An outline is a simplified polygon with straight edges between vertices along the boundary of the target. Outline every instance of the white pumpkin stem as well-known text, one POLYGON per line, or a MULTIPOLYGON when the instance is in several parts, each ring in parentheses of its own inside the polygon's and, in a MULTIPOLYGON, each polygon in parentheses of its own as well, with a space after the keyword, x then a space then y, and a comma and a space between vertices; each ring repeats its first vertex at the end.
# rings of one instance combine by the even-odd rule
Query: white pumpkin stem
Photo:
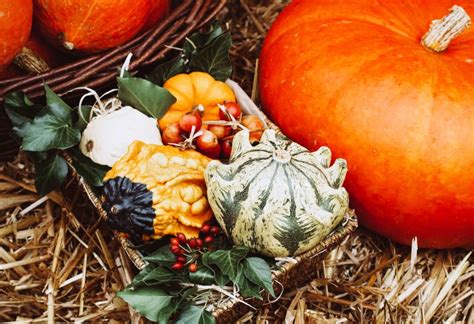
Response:
POLYGON ((446 50, 451 42, 466 29, 470 27, 471 23, 471 18, 462 7, 455 5, 450 10, 449 14, 441 19, 432 21, 429 31, 422 37, 422 45, 428 49, 438 53, 446 50))

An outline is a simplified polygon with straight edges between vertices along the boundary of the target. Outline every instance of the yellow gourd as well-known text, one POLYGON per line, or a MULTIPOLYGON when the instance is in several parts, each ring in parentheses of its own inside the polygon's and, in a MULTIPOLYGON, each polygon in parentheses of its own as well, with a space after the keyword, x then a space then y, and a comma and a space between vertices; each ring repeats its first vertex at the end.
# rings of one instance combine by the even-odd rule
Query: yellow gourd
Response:
POLYGON ((236 101, 235 96, 231 88, 223 82, 215 80, 212 76, 207 73, 201 72, 193 72, 189 74, 180 74, 173 77, 165 82, 164 87, 170 91, 173 96, 177 99, 176 103, 172 105, 168 111, 159 121, 159 126, 162 131, 170 124, 178 122, 182 115, 192 110, 200 105, 204 106, 204 111, 203 120, 219 120, 219 109, 217 105, 229 101, 236 101))
POLYGON ((208 203, 204 178, 204 171, 210 159, 195 151, 183 151, 171 146, 150 145, 137 141, 131 144, 127 154, 114 164, 113 168, 106 174, 104 181, 103 207, 108 213, 111 225, 115 229, 129 234, 135 238, 141 238, 145 235, 157 239, 167 235, 175 235, 182 232, 188 237, 197 237, 200 229, 205 222, 211 219, 213 215, 208 203))

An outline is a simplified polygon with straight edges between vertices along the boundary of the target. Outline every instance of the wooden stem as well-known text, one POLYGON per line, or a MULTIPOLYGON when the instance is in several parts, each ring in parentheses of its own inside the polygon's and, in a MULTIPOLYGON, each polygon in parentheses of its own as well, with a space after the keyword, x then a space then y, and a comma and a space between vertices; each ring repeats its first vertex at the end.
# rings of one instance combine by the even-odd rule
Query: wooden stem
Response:
POLYGON ((422 45, 428 49, 438 53, 446 50, 453 39, 454 39, 466 29, 470 27, 471 19, 462 7, 455 5, 450 10, 449 14, 441 19, 435 20, 431 23, 429 31, 422 37, 422 45))
POLYGON ((51 69, 45 61, 36 53, 32 50, 26 47, 23 47, 20 53, 16 56, 14 60, 14 64, 21 68, 23 71, 39 74, 49 71, 51 69))

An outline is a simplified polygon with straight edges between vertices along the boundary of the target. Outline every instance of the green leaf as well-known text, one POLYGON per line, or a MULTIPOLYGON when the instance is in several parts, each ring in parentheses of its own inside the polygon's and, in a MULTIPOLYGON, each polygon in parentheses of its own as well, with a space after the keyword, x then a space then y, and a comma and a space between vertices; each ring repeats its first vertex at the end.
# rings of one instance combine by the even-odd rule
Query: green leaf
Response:
POLYGON ((255 284, 266 289, 273 297, 275 297, 275 293, 273 289, 272 281, 272 277, 271 270, 267 263, 263 259, 256 257, 249 257, 242 261, 243 266, 243 270, 245 277, 255 284))
POLYGON ((235 246, 230 250, 220 250, 212 252, 205 253, 208 254, 202 261, 207 263, 204 265, 208 266, 212 264, 217 265, 217 267, 233 281, 236 279, 238 272, 238 267, 241 260, 245 258, 249 251, 248 247, 239 246, 235 246))
POLYGON ((201 265, 196 272, 190 272, 189 274, 189 278, 192 283, 200 284, 205 285, 209 285, 214 283, 215 276, 212 270, 206 267, 202 266, 201 265))
POLYGON ((226 275, 220 272, 218 272, 215 276, 215 281, 220 287, 224 287, 225 286, 230 282, 230 278, 226 275))
POLYGON ((17 136, 21 138, 25 135, 25 130, 33 120, 34 117, 41 111, 42 107, 38 105, 33 104, 27 96, 27 95, 20 91, 7 94, 4 98, 4 105, 5 111, 7 115, 11 121, 13 125, 13 133, 17 136))
POLYGON ((195 54, 197 50, 202 48, 208 45, 215 39, 224 33, 224 31, 218 22, 215 22, 211 27, 210 33, 203 33, 197 32, 192 35, 186 39, 186 41, 183 46, 183 49, 185 56, 190 57, 195 54))
POLYGON ((201 49, 197 49, 196 53, 190 58, 189 67, 190 71, 200 71, 210 73, 216 80, 224 81, 228 79, 232 72, 232 64, 229 56, 229 52, 232 45, 231 37, 229 33, 224 33, 216 38, 207 46, 201 49))
POLYGON ((91 186, 98 187, 102 186, 105 175, 110 169, 108 166, 100 165, 95 163, 90 159, 82 154, 78 148, 74 148, 69 150, 73 160, 72 162, 73 166, 81 177, 91 186))
POLYGON ((184 58, 180 56, 175 59, 161 64, 154 69, 147 77, 148 80, 156 84, 161 86, 170 78, 178 74, 186 72, 186 66, 184 58))
POLYGON ((151 286, 156 285, 161 283, 162 284, 175 281, 180 281, 181 279, 177 272, 173 272, 171 271, 161 267, 156 267, 156 268, 149 272, 142 280, 143 284, 147 286, 151 286))
POLYGON ((83 105, 80 107, 76 107, 77 111, 77 119, 74 124, 74 127, 80 131, 82 133, 85 129, 87 126, 89 122, 89 118, 92 107, 93 106, 87 105, 83 105))
POLYGON ((36 114, 40 111, 42 107, 40 105, 36 105, 32 103, 26 94, 20 91, 7 94, 4 98, 4 104, 5 110, 13 125, 16 126, 22 126, 24 123, 31 122, 36 114))
POLYGON ((134 277, 132 281, 127 287, 127 289, 131 289, 132 290, 135 288, 140 287, 144 285, 143 280, 151 271, 155 269, 156 266, 153 264, 149 264, 144 268, 134 277))
POLYGON ((158 322, 164 324, 169 323, 169 319, 177 312, 181 309, 185 309, 189 307, 191 303, 188 299, 189 296, 197 292, 197 288, 193 287, 180 292, 179 297, 177 298, 169 305, 161 311, 160 310, 158 322))
POLYGON ((260 300, 262 300, 263 299, 260 293, 261 289, 260 287, 254 284, 245 277, 244 272, 243 266, 242 263, 239 267, 239 272, 236 278, 235 282, 239 288, 239 292, 243 297, 248 298, 256 298, 260 300))
POLYGON ((175 322, 178 324, 211 324, 215 323, 215 319, 212 314, 205 310, 204 307, 200 307, 192 305, 184 309, 181 313, 179 319, 175 322))
POLYGON ((159 320, 159 313, 164 309, 172 302, 173 296, 168 295, 167 293, 160 289, 154 288, 140 288, 135 290, 125 290, 117 293, 117 295, 125 301, 141 314, 150 320, 155 322, 159 320))
POLYGON ((47 86, 45 87, 47 102, 47 106, 35 117, 33 121, 25 130, 23 138, 22 149, 26 151, 46 151, 52 149, 67 149, 77 144, 80 140, 81 135, 79 131, 72 126, 72 122, 71 115, 72 109, 67 105, 47 86))
POLYGON ((125 105, 129 105, 139 110, 149 116, 158 119, 162 117, 168 110, 170 106, 176 102, 176 98, 167 90, 147 80, 138 78, 119 78, 117 80, 119 90, 118 93, 118 97, 125 105))
POLYGON ((56 154, 39 163, 36 167, 36 171, 35 186, 40 196, 43 196, 56 189, 63 183, 68 173, 68 167, 66 161, 61 157, 56 154))
POLYGON ((151 255, 144 257, 145 260, 155 264, 169 267, 176 262, 176 257, 170 250, 168 245, 164 245, 151 255))

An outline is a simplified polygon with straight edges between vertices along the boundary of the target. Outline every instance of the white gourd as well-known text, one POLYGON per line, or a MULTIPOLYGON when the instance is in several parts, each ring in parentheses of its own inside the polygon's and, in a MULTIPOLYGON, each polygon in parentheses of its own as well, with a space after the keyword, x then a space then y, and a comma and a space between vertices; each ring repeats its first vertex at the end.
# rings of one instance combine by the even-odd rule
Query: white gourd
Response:
POLYGON ((104 165, 111 166, 126 153, 130 144, 135 141, 141 141, 147 144, 155 144, 162 145, 161 136, 155 119, 149 117, 128 105, 117 110, 96 116, 90 121, 83 133, 80 144, 81 152, 96 163, 104 165))
POLYGON ((238 132, 234 138, 230 163, 224 164, 218 161, 210 162, 205 173, 209 203, 217 220, 227 235, 235 244, 247 246, 254 252, 274 257, 294 256, 310 250, 322 240, 341 222, 348 211, 349 199, 347 192, 342 186, 347 170, 346 161, 338 158, 330 168, 331 152, 326 146, 312 153, 300 145, 293 142, 272 130, 266 130, 259 144, 253 147, 249 141, 249 133, 245 131, 238 132))

